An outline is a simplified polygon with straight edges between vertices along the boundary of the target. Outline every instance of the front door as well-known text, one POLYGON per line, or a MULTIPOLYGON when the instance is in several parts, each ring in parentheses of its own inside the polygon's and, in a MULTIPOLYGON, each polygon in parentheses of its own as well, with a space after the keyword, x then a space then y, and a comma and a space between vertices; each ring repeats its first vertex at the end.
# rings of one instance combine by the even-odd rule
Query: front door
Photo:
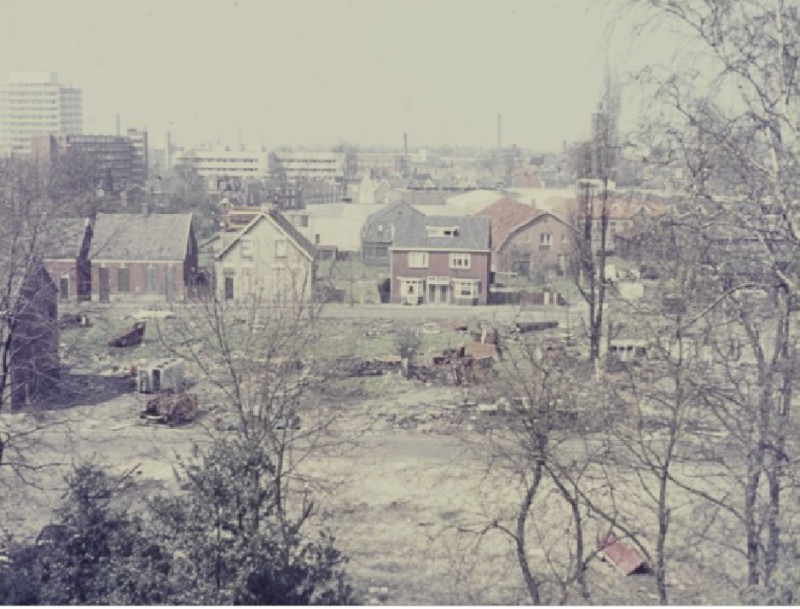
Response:
POLYGON ((173 266, 168 266, 166 273, 166 281, 165 290, 166 298, 167 302, 172 302, 175 297, 175 288, 174 284, 175 278, 175 271, 173 266))
POLYGON ((69 300, 69 277, 61 277, 59 283, 59 296, 60 300, 69 300))
POLYGON ((428 284, 428 293, 427 304, 447 304, 448 301, 449 289, 447 285, 435 285, 428 284))
POLYGON ((106 302, 110 301, 110 293, 109 272, 109 268, 99 268, 99 300, 102 302, 106 302))

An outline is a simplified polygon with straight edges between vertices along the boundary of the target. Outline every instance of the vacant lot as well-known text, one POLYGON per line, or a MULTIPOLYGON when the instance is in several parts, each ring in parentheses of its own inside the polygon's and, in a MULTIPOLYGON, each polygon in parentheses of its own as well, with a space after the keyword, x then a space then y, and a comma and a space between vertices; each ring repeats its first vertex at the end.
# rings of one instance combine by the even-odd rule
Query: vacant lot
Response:
MULTIPOLYGON (((483 449, 488 415, 475 412, 476 388, 429 385, 404 379, 396 373, 377 377, 342 379, 314 398, 342 415, 330 433, 342 442, 302 463, 303 473, 320 481, 320 521, 334 530, 341 547, 350 558, 349 572, 365 601, 396 604, 497 603, 528 603, 512 547, 507 538, 487 527, 495 518, 508 516, 518 502, 517 491, 504 480, 488 474, 489 448, 483 449)), ((18 446, 25 463, 24 479, 5 473, 1 515, 5 530, 18 539, 33 538, 50 519, 63 494, 63 478, 72 463, 89 458, 119 473, 136 468, 137 484, 129 502, 142 509, 147 496, 176 490, 173 468, 179 456, 190 456, 192 447, 208 440, 215 432, 214 422, 219 400, 211 384, 189 368, 192 391, 201 396, 201 418, 191 425, 173 428, 142 424, 137 416, 147 397, 133 392, 132 382, 124 376, 132 366, 166 354, 151 321, 144 345, 116 351, 105 346, 106 338, 132 321, 120 313, 104 312, 93 315, 91 328, 67 328, 61 337, 64 362, 70 367, 56 408, 36 413, 3 415, 3 423, 15 431, 37 429, 18 446)), ((397 325, 384 320, 359 319, 332 323, 327 337, 337 355, 377 356, 393 352, 397 325)), ((651 576, 623 577, 603 563, 591 562, 589 577, 599 600, 611 603, 653 603, 655 599, 651 576)), ((452 331, 444 321, 418 321, 426 353, 462 343, 467 336, 452 331)), ((694 603, 727 597, 697 584, 706 576, 686 571, 673 589, 673 599, 694 603)), ((550 526, 547 512, 536 514, 536 525, 544 530, 550 526)), ((157 322, 162 333, 170 332, 171 319, 157 322)), ((532 557, 546 559, 532 547, 532 557)))

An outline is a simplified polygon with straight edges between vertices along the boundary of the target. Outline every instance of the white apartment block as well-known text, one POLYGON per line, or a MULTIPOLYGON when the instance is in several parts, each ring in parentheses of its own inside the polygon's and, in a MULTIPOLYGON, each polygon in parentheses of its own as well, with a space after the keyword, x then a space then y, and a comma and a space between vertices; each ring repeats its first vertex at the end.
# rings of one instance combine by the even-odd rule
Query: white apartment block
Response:
POLYGON ((333 183, 340 183, 344 180, 345 166, 345 154, 341 153, 322 151, 292 151, 280 150, 273 153, 271 159, 271 169, 273 176, 291 182, 296 182, 316 180, 323 180, 333 183))
POLYGON ((0 89, 0 154, 29 155, 31 151, 31 138, 35 136, 81 134, 83 129, 82 93, 80 89, 60 84, 56 72, 11 72, 6 83, 0 89))
POLYGON ((178 152, 172 160, 172 165, 186 164, 194 167, 199 175, 209 181, 219 178, 252 179, 265 179, 269 173, 269 161, 267 152, 262 149, 249 150, 221 147, 212 149, 197 149, 178 152))

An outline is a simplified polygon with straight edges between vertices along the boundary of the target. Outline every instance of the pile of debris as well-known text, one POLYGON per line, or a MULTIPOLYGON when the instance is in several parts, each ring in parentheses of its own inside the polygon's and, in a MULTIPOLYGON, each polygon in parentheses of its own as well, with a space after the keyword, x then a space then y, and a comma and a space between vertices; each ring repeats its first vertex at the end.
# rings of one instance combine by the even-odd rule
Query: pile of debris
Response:
MULTIPOLYGON (((410 366, 410 376, 427 383, 461 386, 460 385, 484 382, 490 377, 495 360, 499 359, 500 354, 496 343, 473 341, 457 347, 447 348, 431 357, 427 365, 410 366)), ((485 335, 492 340, 497 340, 497 333, 485 335)))
POLYGON ((145 423, 152 422, 163 424, 170 426, 185 424, 194 421, 198 414, 198 399, 196 395, 189 393, 179 393, 165 392, 148 400, 145 409, 140 413, 140 417, 145 423))
POLYGON ((355 377, 378 376, 389 374, 399 371, 401 366, 401 358, 398 356, 385 356, 381 357, 368 359, 363 359, 356 357, 345 357, 339 358, 333 362, 331 372, 334 376, 345 377, 355 377))
POLYGON ((142 321, 137 321, 128 329, 116 335, 109 341, 108 346, 113 347, 121 348, 138 345, 143 342, 146 326, 146 322, 142 321))
POLYGON ((511 324, 509 331, 513 333, 518 333, 541 332, 554 329, 559 326, 559 322, 556 320, 551 320, 549 321, 532 321, 526 322, 518 321, 511 324))

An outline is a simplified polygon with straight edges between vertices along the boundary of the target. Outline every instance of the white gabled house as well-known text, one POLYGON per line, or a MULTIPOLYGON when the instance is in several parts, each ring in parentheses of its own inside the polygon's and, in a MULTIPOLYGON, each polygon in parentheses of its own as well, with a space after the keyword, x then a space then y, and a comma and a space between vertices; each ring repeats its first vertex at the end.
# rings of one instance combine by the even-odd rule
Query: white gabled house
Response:
POLYGON ((315 247, 285 217, 275 210, 261 212, 253 219, 218 253, 215 260, 216 287, 218 299, 225 301, 241 301, 252 300, 257 302, 285 304, 311 301, 313 294, 316 265, 315 247))

